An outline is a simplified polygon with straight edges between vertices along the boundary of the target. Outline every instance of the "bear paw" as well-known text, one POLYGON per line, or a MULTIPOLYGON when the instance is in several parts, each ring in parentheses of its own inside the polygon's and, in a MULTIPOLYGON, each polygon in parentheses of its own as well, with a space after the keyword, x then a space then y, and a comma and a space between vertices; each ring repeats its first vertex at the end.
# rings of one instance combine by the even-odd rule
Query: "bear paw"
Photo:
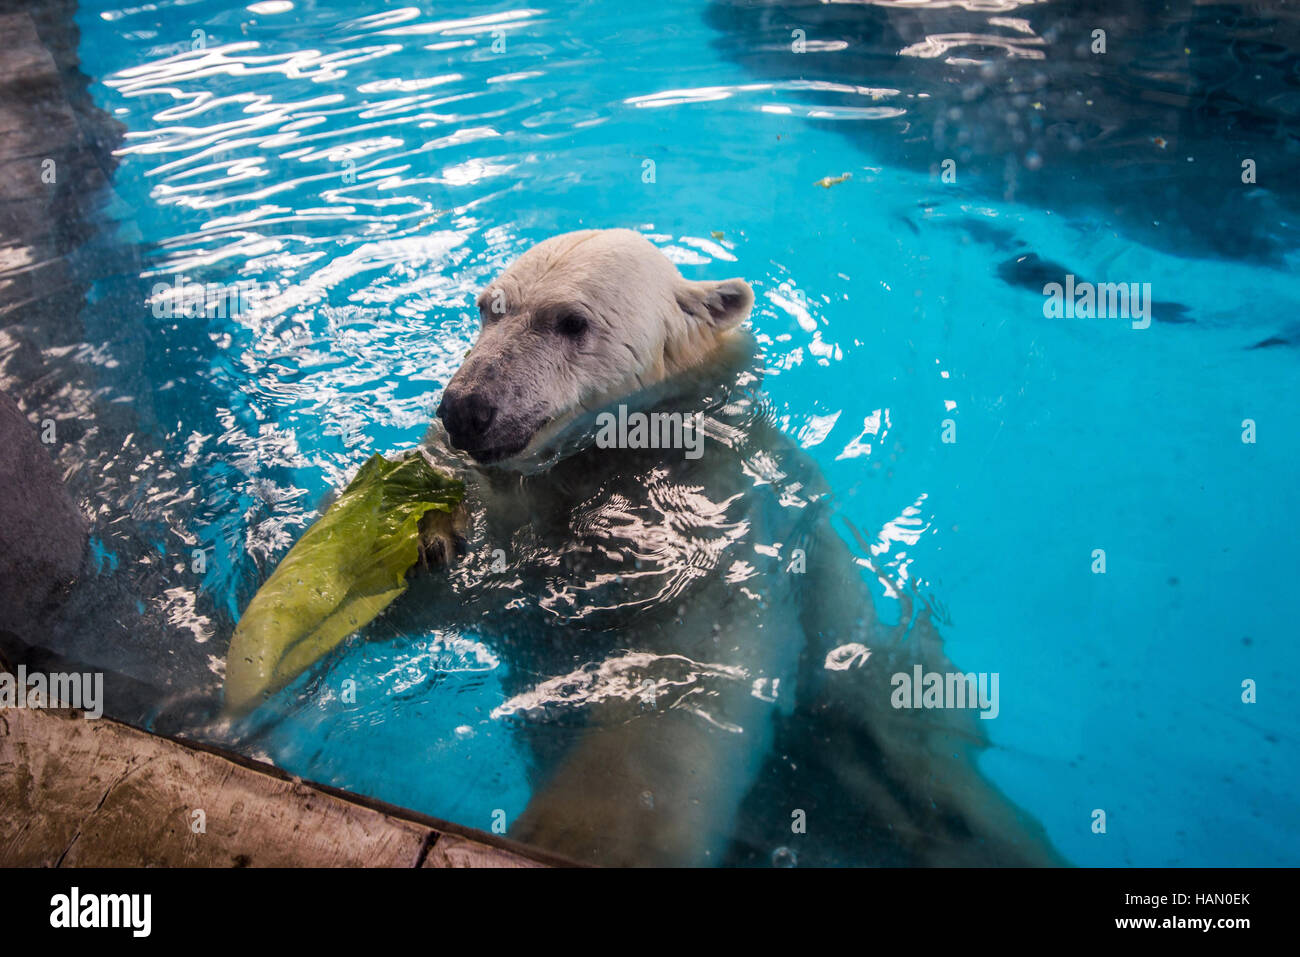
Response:
POLYGON ((436 567, 451 564, 455 559, 465 553, 465 532, 468 526, 468 513, 462 501, 451 513, 434 509, 424 514, 419 525, 421 563, 427 566, 436 567))

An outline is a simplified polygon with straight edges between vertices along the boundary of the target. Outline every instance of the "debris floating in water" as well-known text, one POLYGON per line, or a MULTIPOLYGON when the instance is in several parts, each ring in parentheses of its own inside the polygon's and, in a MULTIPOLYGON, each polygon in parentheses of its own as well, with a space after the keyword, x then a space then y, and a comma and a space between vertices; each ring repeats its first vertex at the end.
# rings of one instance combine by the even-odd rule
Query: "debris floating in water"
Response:
POLYGON ((827 176, 815 182, 815 184, 824 188, 829 188, 834 185, 844 182, 852 178, 852 173, 846 172, 837 177, 827 176))

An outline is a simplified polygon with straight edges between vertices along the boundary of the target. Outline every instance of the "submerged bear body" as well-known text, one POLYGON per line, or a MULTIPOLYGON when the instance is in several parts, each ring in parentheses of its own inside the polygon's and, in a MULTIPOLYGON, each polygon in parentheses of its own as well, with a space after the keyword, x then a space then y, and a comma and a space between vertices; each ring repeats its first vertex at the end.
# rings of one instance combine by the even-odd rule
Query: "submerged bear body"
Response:
POLYGON ((436 620, 471 629, 510 662, 508 697, 493 715, 515 726, 533 754, 534 793, 509 835, 579 860, 604 864, 766 863, 773 852, 814 863, 1044 864, 1058 860, 1040 831, 980 775, 973 762, 984 733, 973 713, 906 711, 891 706, 890 675, 902 670, 952 671, 926 615, 895 629, 878 624, 859 561, 832 527, 830 494, 814 462, 784 437, 764 405, 750 339, 737 328, 753 302, 744 282, 689 283, 646 239, 622 230, 561 236, 526 254, 479 298, 483 310, 499 309, 447 390, 427 449, 466 478, 468 518, 457 560, 435 574, 418 575, 391 622, 436 620), (681 415, 701 424, 703 442, 666 448, 595 440, 609 411, 681 415))

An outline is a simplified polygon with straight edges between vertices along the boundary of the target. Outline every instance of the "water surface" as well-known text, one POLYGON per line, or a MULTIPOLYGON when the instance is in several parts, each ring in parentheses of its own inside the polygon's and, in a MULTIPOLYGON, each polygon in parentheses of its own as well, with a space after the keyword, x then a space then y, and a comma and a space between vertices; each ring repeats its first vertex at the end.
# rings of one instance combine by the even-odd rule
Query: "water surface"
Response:
POLYGON ((959 667, 1001 673, 1002 705, 980 766, 1080 865, 1295 864, 1296 719, 1284 706, 1295 675, 1295 431, 1297 72, 1294 12, 1281 4, 1128 4, 1122 14, 1079 3, 972 2, 815 4, 338 5, 277 1, 81 5, 82 63, 98 103, 127 128, 105 214, 109 238, 84 254, 93 283, 81 351, 49 358, 54 374, 92 381, 69 482, 94 521, 95 577, 83 583, 62 640, 166 692, 149 718, 239 746, 295 772, 485 830, 527 805, 530 762, 508 720, 513 665, 499 637, 433 621, 351 643, 281 695, 250 728, 209 725, 229 632, 257 586, 368 454, 414 446, 478 327, 473 296, 527 245, 571 228, 622 226, 642 230, 692 278, 744 277, 754 284, 765 388, 781 431, 812 456, 833 488, 837 527, 853 544, 882 622, 898 623, 906 599, 931 611, 959 667), (1088 279, 1150 283, 1155 298, 1178 308, 1143 330, 1117 319, 1047 320, 1035 262, 1088 279), (177 315, 165 308, 180 279, 243 295, 236 315, 177 315), (1091 53, 1092 29, 1107 30, 1107 53, 1091 53), (1258 682, 1258 704, 1241 703, 1243 680, 1258 682), (1108 833, 1090 831, 1095 808, 1108 811, 1108 833), (1257 162, 1257 183, 1241 182, 1245 158, 1257 162))

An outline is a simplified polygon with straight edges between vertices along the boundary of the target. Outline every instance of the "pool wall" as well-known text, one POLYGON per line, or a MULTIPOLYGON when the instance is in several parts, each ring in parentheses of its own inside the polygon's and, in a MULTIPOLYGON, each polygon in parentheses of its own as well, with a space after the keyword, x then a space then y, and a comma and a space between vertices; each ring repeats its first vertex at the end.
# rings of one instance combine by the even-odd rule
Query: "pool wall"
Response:
POLYGON ((0 58, 0 450, 0 581, 0 647, 14 657, 19 644, 40 644, 44 614, 63 597, 63 587, 77 575, 87 544, 87 523, 63 485, 50 449, 71 390, 45 369, 47 351, 82 342, 78 318, 88 286, 78 278, 72 253, 93 231, 87 211, 107 186, 122 128, 92 103, 76 61, 77 32, 70 3, 5 3, 0 28, 6 47, 0 58))

